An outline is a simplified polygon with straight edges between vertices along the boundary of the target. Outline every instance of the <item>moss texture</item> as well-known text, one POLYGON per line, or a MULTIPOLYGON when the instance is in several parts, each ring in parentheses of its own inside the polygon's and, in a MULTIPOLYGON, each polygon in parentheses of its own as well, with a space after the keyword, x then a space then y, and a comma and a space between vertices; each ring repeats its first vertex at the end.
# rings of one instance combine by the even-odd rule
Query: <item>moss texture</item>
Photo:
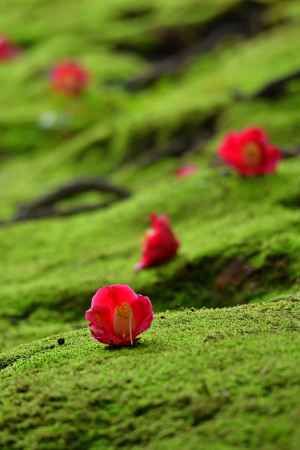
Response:
POLYGON ((57 344, 58 335, 1 355, 0 364, 1 391, 0 436, 1 447, 15 449, 50 449, 81 448, 104 449, 122 448, 131 449, 150 448, 227 449, 244 448, 297 449, 299 442, 299 370, 295 371, 295 361, 299 355, 300 304, 298 299, 288 298, 276 302, 218 310, 189 310, 158 315, 155 326, 134 349, 109 350, 91 341, 86 330, 64 334, 64 345, 57 344))
MULTIPOLYGON (((300 15, 298 1, 180 0, 41 1, 37 0, 1 2, 0 32, 9 34, 24 50, 18 59, 0 67, 0 135, 0 224, 14 215, 17 206, 76 177, 101 175, 131 190, 131 198, 104 210, 62 219, 41 220, 0 227, 0 348, 0 448, 6 450, 79 449, 144 449, 231 450, 236 449, 299 450, 299 338, 300 208, 299 157, 284 159, 275 175, 253 179, 241 179, 215 163, 215 151, 225 132, 255 124, 266 128, 272 141, 286 150, 299 149, 300 85, 297 75, 271 98, 257 95, 264 87, 299 71, 300 15), (134 349, 108 350, 91 340, 82 318, 94 291, 101 285, 125 282, 139 292, 151 296, 157 316, 154 326, 134 349), (139 258, 141 241, 151 212, 167 213, 182 244, 179 256, 168 265, 136 274, 131 270, 139 258), (55 63, 68 57, 77 59, 93 73, 88 91, 78 99, 65 99, 48 90, 48 72, 55 63), (174 177, 175 168, 189 161, 200 165, 197 174, 179 181, 174 177), (57 119, 47 128, 42 126, 49 114, 57 119), (158 74, 162 65, 171 63, 173 70, 158 74), (177 145, 180 150, 176 157, 169 156, 177 145), (56 339, 64 337, 64 344, 59 345, 56 339)), ((88 194, 72 203, 92 202, 95 197, 88 194)))

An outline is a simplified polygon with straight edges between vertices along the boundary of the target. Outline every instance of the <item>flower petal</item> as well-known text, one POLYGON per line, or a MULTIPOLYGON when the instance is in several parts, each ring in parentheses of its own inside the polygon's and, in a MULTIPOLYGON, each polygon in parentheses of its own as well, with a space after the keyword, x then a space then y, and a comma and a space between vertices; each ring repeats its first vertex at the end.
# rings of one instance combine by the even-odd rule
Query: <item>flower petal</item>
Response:
POLYGON ((139 295, 138 296, 137 300, 131 304, 131 306, 136 325, 134 332, 135 337, 144 331, 145 331, 150 327, 153 320, 153 310, 151 302, 149 298, 145 296, 139 295))

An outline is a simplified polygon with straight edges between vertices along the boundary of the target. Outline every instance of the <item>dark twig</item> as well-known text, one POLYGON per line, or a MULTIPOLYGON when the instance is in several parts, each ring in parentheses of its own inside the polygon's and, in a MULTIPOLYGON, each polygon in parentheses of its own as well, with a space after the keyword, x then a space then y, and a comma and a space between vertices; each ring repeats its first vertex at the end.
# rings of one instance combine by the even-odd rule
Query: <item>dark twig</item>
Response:
POLYGON ((124 200, 130 196, 130 191, 115 185, 106 180, 96 177, 98 178, 84 178, 73 181, 60 187, 55 190, 32 201, 24 204, 19 207, 14 217, 10 220, 6 222, 0 222, 0 225, 7 225, 18 222, 23 221, 45 218, 46 217, 63 217, 96 210, 101 208, 105 208, 117 201, 124 200), (87 193, 88 192, 95 192, 112 194, 116 197, 105 201, 87 205, 85 204, 64 209, 58 208, 57 204, 62 201, 68 199, 73 198, 83 193, 87 193))
POLYGON ((236 101, 249 101, 262 98, 262 99, 275 100, 279 98, 284 95, 289 82, 300 79, 300 68, 286 75, 273 80, 266 84, 258 90, 249 96, 238 89, 233 92, 233 99, 236 101))
POLYGON ((287 75, 280 78, 274 80, 267 84, 255 93, 251 98, 262 98, 275 99, 279 97, 284 94, 286 87, 288 83, 295 80, 300 79, 300 69, 299 69, 287 75))
POLYGON ((208 136, 203 135, 199 136, 195 138, 193 142, 188 145, 183 140, 179 140, 172 142, 168 146, 158 150, 152 152, 141 157, 139 162, 140 166, 145 167, 155 163, 165 158, 177 158, 183 155, 196 151, 204 145, 208 140, 208 136))
POLYGON ((282 153, 284 158, 287 159, 295 157, 299 157, 300 155, 300 147, 297 147, 293 149, 281 149, 282 153))
POLYGON ((149 151, 141 155, 140 158, 136 158, 141 166, 147 166, 157 162, 165 158, 177 158, 187 154, 190 154, 196 152, 202 148, 216 132, 217 122, 222 112, 221 110, 217 110, 209 116, 202 120, 202 123, 199 123, 197 127, 192 127, 192 129, 184 129, 178 130, 176 134, 171 141, 170 144, 165 147, 149 151))
POLYGON ((152 85, 163 76, 175 75, 183 71, 197 56, 213 49, 220 43, 224 42, 224 39, 237 36, 241 39, 254 35, 268 28, 263 19, 263 14, 266 8, 261 4, 254 1, 245 1, 242 5, 234 6, 199 29, 194 31, 199 35, 195 38, 197 42, 188 48, 182 48, 174 54, 167 56, 161 61, 156 63, 149 69, 140 75, 128 81, 126 85, 127 89, 131 91, 139 90, 152 85))
POLYGON ((136 91, 150 86, 160 79, 162 76, 175 75, 183 72, 187 65, 189 65, 198 54, 207 51, 215 45, 219 40, 223 30, 220 30, 205 39, 201 43, 194 46, 190 49, 183 51, 178 55, 172 56, 161 62, 157 63, 140 75, 128 81, 126 85, 127 89, 131 91, 136 91))

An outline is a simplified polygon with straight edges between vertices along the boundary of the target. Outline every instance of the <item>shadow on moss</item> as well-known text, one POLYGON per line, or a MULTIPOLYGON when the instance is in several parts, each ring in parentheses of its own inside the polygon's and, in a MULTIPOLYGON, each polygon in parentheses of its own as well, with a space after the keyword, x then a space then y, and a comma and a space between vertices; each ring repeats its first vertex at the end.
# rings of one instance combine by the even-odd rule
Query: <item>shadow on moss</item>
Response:
POLYGON ((236 256, 224 258, 217 256, 206 257, 200 260, 195 264, 187 264, 179 269, 174 275, 151 286, 144 290, 154 301, 156 310, 176 309, 182 307, 226 307, 246 303, 255 297, 264 295, 273 290, 289 287, 295 281, 289 270, 291 262, 289 256, 285 254, 268 255, 261 267, 255 267, 251 261, 254 255, 243 258, 236 256))

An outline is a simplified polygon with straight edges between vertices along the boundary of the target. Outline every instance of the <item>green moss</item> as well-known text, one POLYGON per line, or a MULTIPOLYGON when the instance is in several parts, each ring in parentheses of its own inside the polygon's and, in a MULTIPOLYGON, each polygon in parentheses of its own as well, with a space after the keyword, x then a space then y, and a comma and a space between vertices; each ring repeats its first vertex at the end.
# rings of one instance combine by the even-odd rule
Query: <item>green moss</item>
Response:
POLYGON ((86 330, 64 335, 65 345, 57 345, 57 338, 53 337, 0 356, 1 399, 0 428, 0 443, 3 448, 20 449, 63 449, 67 447, 75 449, 90 448, 96 449, 135 448, 181 448, 185 439, 184 448, 198 449, 200 441, 208 449, 256 448, 260 446, 271 449, 289 448, 296 450, 299 436, 297 424, 299 385, 299 372, 296 367, 299 356, 299 334, 300 314, 299 301, 293 298, 273 303, 219 310, 194 310, 158 315, 154 326, 136 348, 109 350, 91 340, 86 330))
MULTIPOLYGON (((199 38, 193 36, 195 23, 200 37, 202 28, 216 20, 225 12, 240 7, 240 2, 231 0, 206 2, 195 15, 194 1, 186 2, 183 8, 181 2, 146 2, 143 7, 149 9, 151 13, 137 20, 123 18, 122 11, 140 11, 136 1, 114 2, 110 5, 99 7, 98 2, 90 2, 85 20, 78 20, 86 6, 70 0, 67 9, 73 11, 72 15, 59 13, 61 6, 56 1, 55 14, 60 14, 60 20, 43 23, 55 6, 40 5, 23 8, 21 1, 17 14, 5 9, 1 26, 2 32, 16 30, 16 39, 30 46, 25 55, 14 62, 0 68, 0 82, 7 87, 1 93, 0 125, 2 129, 0 141, 1 150, 9 153, 47 150, 59 146, 58 155, 63 151, 65 144, 65 135, 73 137, 76 144, 76 131, 86 129, 98 123, 105 124, 113 138, 109 146, 111 169, 135 144, 138 136, 145 137, 151 129, 157 146, 166 141, 193 115, 200 121, 221 107, 231 108, 231 98, 233 91, 238 89, 250 94, 264 84, 297 68, 297 56, 299 52, 299 28, 297 19, 292 24, 280 26, 280 20, 284 18, 290 5, 289 1, 275 22, 269 18, 271 10, 279 5, 275 2, 261 12, 265 25, 270 27, 261 35, 255 36, 246 42, 233 38, 222 40, 209 52, 197 56, 180 77, 163 77, 156 87, 147 92, 132 96, 122 90, 122 85, 132 78, 144 72, 150 66, 147 56, 147 48, 157 45, 154 30, 165 29, 180 34, 181 29, 191 33, 190 45, 199 38), (55 62, 66 57, 76 58, 91 70, 93 77, 88 94, 80 102, 63 101, 49 91, 47 74, 55 62), (39 129, 39 120, 44 113, 53 112, 59 114, 63 109, 69 116, 69 124, 66 130, 54 130, 46 133, 39 129), (30 10, 34 17, 34 26, 29 29, 26 20, 30 10), (126 50, 118 52, 118 45, 126 50), (75 33, 80 28, 80 39, 75 33), (140 47, 133 45, 137 41, 140 47)), ((90 144, 88 133, 80 139, 81 150, 90 144)), ((99 167, 103 168, 100 160, 99 167)))
MULTIPOLYGON (((42 221, 0 229, 0 246, 2 256, 6 262, 6 270, 0 274, 2 287, 0 295, 0 307, 5 329, 11 322, 19 324, 25 319, 34 327, 33 335, 37 332, 40 323, 48 316, 48 323, 76 323, 81 319, 93 293, 99 286, 120 282, 128 283, 140 291, 153 294, 155 305, 160 310, 185 306, 223 306, 250 301, 258 296, 265 297, 275 294, 298 291, 299 255, 300 243, 298 234, 299 210, 293 206, 285 205, 285 200, 299 195, 297 176, 299 172, 299 163, 293 160, 283 163, 277 175, 256 180, 240 179, 233 175, 224 178, 220 172, 201 169, 196 176, 177 182, 172 175, 162 177, 158 172, 154 180, 131 199, 106 211, 60 220, 42 221), (140 255, 140 243, 148 222, 150 211, 167 212, 182 243, 179 257, 167 266, 135 274, 132 270, 140 255)), ((6 332, 4 339, 9 345, 7 337, 11 332, 6 332)), ((45 336, 45 330, 40 327, 41 336, 45 336)), ((24 337, 20 333, 17 343, 24 337)), ((25 329, 25 336, 31 336, 25 329)))

